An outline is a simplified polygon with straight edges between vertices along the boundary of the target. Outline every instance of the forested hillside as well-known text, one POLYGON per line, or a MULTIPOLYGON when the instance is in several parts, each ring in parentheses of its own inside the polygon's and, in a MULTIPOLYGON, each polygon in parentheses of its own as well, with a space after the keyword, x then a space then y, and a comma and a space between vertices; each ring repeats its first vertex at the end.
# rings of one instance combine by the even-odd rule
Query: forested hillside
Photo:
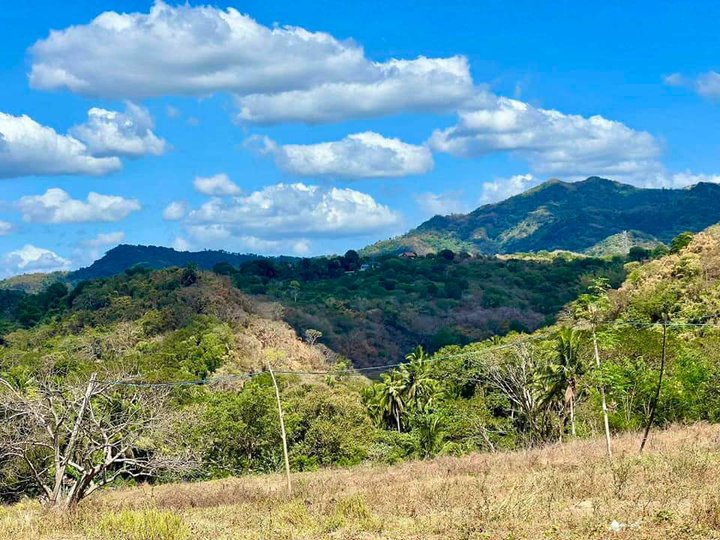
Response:
POLYGON ((308 331, 320 331, 319 342, 350 359, 356 367, 385 364, 398 361, 409 350, 419 344, 431 352, 447 345, 461 345, 510 332, 528 332, 552 323, 565 304, 575 298, 596 278, 605 277, 616 287, 624 279, 623 258, 607 259, 579 257, 571 254, 550 254, 520 258, 470 257, 445 250, 435 256, 412 258, 395 257, 361 258, 352 250, 342 257, 301 260, 297 265, 279 264, 271 260, 250 261, 237 268, 222 265, 215 270, 232 276, 233 282, 245 292, 280 302, 284 308, 283 317, 302 335, 308 331))
POLYGON ((482 206, 466 215, 436 216, 404 235, 366 247, 362 254, 398 253, 409 250, 422 254, 448 249, 485 254, 507 253, 558 249, 596 254, 626 254, 633 245, 645 247, 668 242, 683 231, 698 232, 720 221, 720 185, 703 182, 687 189, 643 189, 592 176, 584 181, 572 183, 552 180, 501 202, 482 206))
POLYGON ((209 250, 198 252, 181 251, 161 246, 120 245, 108 251, 103 257, 89 266, 75 271, 68 274, 67 279, 72 282, 77 282, 87 280, 114 276, 134 267, 142 267, 148 269, 160 269, 172 267, 180 267, 193 264, 200 269, 210 269, 216 264, 223 262, 237 265, 256 256, 249 254, 238 254, 225 251, 209 250))
MULTIPOLYGON (((87 479, 99 462, 113 465, 86 485, 131 481, 136 476, 155 482, 176 479, 199 479, 282 469, 283 455, 276 399, 282 402, 290 468, 297 471, 366 462, 391 463, 412 458, 518 448, 603 433, 603 395, 607 403, 610 448, 617 433, 676 422, 717 421, 720 417, 720 331, 720 226, 694 236, 684 235, 673 242, 673 252, 659 259, 627 264, 628 279, 616 290, 600 275, 588 280, 577 298, 568 303, 557 323, 533 333, 513 332, 463 346, 450 345, 429 356, 421 346, 408 351, 405 362, 369 379, 308 335, 303 343, 282 320, 280 304, 253 301, 231 284, 227 265, 207 274, 190 268, 155 271, 134 270, 113 278, 88 282, 70 291, 57 283, 35 299, 40 315, 23 329, 5 329, 0 347, 1 447, 10 449, 0 459, 0 484, 4 501, 42 493, 43 480, 52 484, 54 467, 62 467, 60 491, 87 479), (83 428, 70 450, 67 437, 48 438, 45 428, 79 420, 83 428), (72 456, 52 466, 54 444, 72 456), (81 404, 87 402, 93 413, 85 415, 81 404), (270 367, 279 383, 276 395, 270 367)), ((427 264, 449 264, 448 273, 468 262, 448 258, 443 262, 426 259, 427 264)), ((572 264, 597 264, 591 259, 572 259, 572 264)))

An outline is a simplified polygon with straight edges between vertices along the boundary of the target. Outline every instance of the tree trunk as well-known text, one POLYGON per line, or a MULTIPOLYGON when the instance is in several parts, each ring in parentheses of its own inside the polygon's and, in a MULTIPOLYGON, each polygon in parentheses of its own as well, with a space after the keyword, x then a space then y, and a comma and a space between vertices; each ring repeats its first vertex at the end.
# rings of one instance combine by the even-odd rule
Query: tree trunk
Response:
MULTIPOLYGON (((610 459, 612 457, 611 438, 606 397, 605 389, 604 385, 601 385, 600 390, 601 394, 603 415, 605 433, 607 454, 610 459)), ((596 332, 595 324, 592 325, 592 335, 595 359, 597 368, 601 367, 599 351, 596 332)))
POLYGON ((667 345, 667 318, 663 322, 662 347, 660 370, 656 389, 653 401, 651 403, 650 413, 649 416, 640 448, 640 453, 642 453, 648 439, 651 428, 655 418, 658 403, 661 391, 661 387, 663 379, 666 361, 667 345))
POLYGON ((289 496, 292 495, 292 490, 291 481, 289 460, 287 442, 285 427, 284 422, 284 417, 280 397, 279 388, 271 367, 268 364, 268 369, 271 376, 275 391, 277 402, 283 447, 284 458, 287 481, 287 491, 289 496))
POLYGON ((574 438, 576 435, 575 417, 574 410, 574 395, 571 395, 569 401, 570 414, 571 428, 571 433, 574 438))

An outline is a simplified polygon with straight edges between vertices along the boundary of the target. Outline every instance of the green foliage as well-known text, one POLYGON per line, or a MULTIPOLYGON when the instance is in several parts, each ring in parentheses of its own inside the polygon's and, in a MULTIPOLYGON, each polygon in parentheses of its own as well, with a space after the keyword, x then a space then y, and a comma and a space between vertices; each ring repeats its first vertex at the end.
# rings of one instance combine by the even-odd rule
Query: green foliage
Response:
POLYGON ((474 258, 445 254, 419 258, 385 257, 373 260, 354 256, 302 259, 294 264, 277 265, 273 260, 260 259, 245 263, 232 277, 234 284, 246 293, 266 295, 284 305, 284 318, 302 335, 309 327, 322 331, 324 344, 344 356, 351 358, 357 367, 388 363, 402 357, 402 353, 420 342, 431 352, 451 343, 462 345, 514 330, 530 331, 552 322, 563 306, 583 290, 587 282, 598 276, 605 276, 617 287, 624 277, 623 260, 548 255, 543 258, 501 259, 488 257, 474 258))
MULTIPOLYGON (((187 437, 201 452, 210 476, 279 470, 282 463, 282 451, 275 393, 269 375, 264 375, 255 378, 244 385, 242 391, 210 392, 197 406, 201 412, 197 424, 187 427, 187 437)), ((292 466, 297 470, 313 469, 325 465, 354 465, 368 458, 370 445, 376 431, 357 390, 343 382, 335 383, 301 384, 294 380, 280 377, 281 390, 287 435, 292 466)))
POLYGON ((690 189, 674 190, 642 189, 592 176, 583 182, 569 183, 551 180, 526 192, 495 204, 483 206, 468 214, 436 216, 404 235, 372 245, 361 252, 365 256, 413 251, 419 254, 437 253, 445 249, 480 254, 489 254, 565 250, 600 255, 625 254, 634 244, 648 249, 661 242, 668 243, 684 230, 699 231, 720 221, 720 207, 715 203, 720 197, 720 187, 708 184, 700 184, 690 189))

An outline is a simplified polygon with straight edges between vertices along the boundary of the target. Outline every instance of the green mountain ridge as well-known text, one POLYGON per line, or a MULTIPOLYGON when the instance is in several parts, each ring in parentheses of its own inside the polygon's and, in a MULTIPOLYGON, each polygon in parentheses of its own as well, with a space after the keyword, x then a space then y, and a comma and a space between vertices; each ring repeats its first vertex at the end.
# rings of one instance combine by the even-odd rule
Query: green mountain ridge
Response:
POLYGON ((720 186, 709 183, 700 183, 685 189, 651 189, 639 188, 599 177, 591 177, 583 181, 573 183, 551 180, 501 202, 482 206, 470 213, 434 217, 404 235, 376 243, 361 250, 365 256, 412 251, 422 254, 448 249, 488 255, 518 252, 565 250, 596 255, 617 254, 634 245, 649 246, 659 243, 666 243, 683 231, 698 232, 720 221, 720 186), (619 246, 610 237, 626 234, 628 242, 619 246), (605 241, 609 249, 602 249, 605 241))

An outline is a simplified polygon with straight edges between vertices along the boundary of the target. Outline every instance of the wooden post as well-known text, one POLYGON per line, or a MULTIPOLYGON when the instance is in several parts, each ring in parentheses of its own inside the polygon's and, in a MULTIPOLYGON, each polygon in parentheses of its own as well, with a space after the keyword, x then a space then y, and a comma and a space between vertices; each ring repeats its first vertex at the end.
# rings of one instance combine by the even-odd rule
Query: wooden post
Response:
POLYGON ((654 421, 661 390, 666 361, 667 351, 667 317, 665 317, 663 321, 662 344, 661 363, 657 386, 653 401, 651 403, 651 407, 649 416, 640 448, 640 453, 642 453, 648 439, 652 424, 654 421))
POLYGON ((272 369, 268 364, 268 370, 271 376, 275 391, 277 402, 279 417, 283 447, 284 458, 287 482, 287 492, 290 497, 292 494, 292 490, 291 481, 289 460, 287 442, 285 427, 284 422, 284 417, 280 397, 279 388, 272 369))

